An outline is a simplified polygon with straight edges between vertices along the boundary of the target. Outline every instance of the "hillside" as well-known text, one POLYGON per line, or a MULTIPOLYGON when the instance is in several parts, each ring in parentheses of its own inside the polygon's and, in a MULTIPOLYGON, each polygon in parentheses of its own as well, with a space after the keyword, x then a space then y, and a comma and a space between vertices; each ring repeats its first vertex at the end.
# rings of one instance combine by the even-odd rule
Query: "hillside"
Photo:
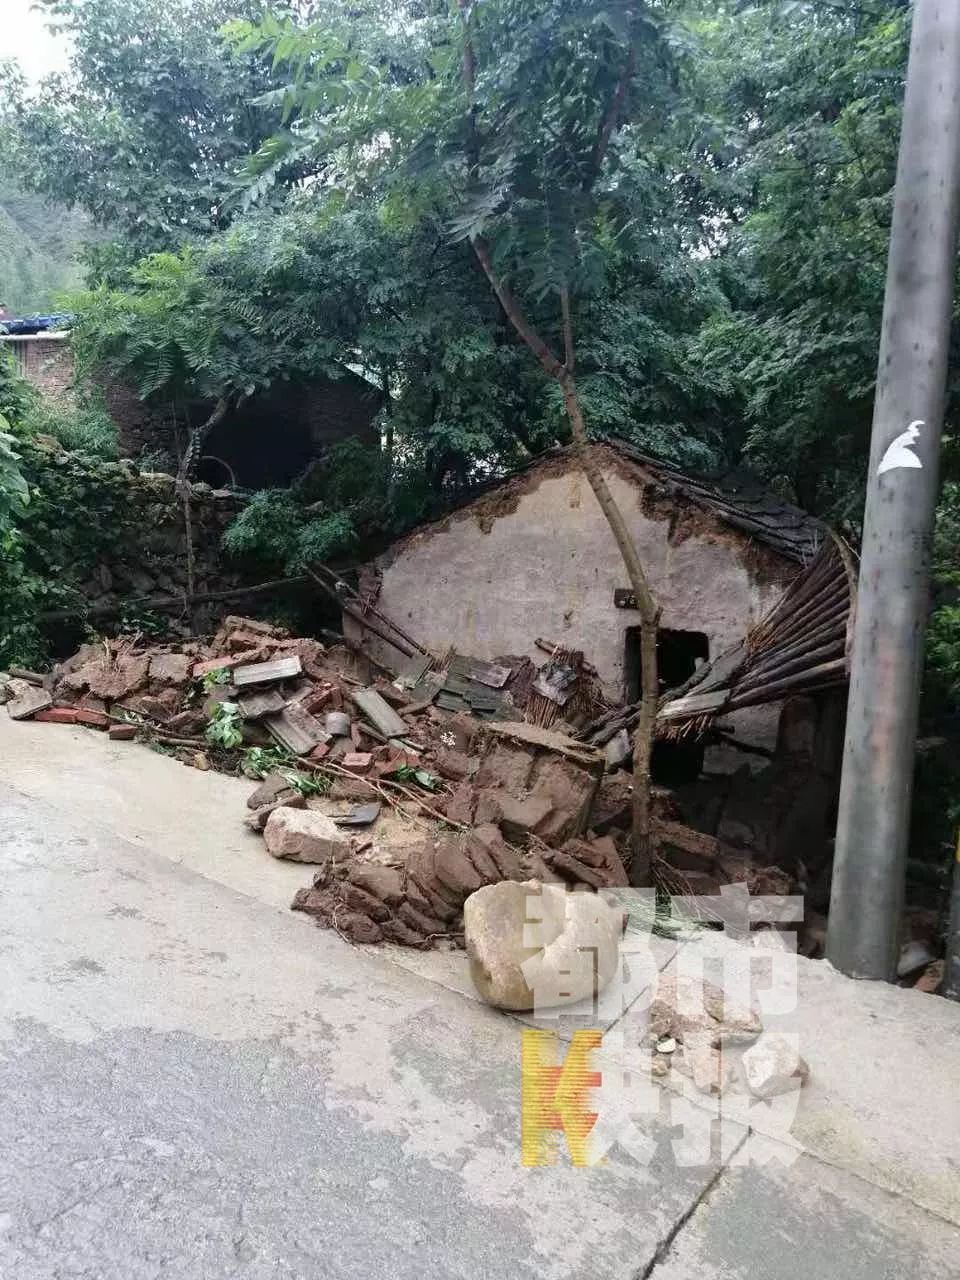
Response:
POLYGON ((87 221, 83 214, 47 204, 41 198, 0 186, 0 301, 16 314, 28 314, 50 310, 56 306, 58 295, 75 288, 81 283, 80 269, 76 259, 77 250, 86 233, 87 221))

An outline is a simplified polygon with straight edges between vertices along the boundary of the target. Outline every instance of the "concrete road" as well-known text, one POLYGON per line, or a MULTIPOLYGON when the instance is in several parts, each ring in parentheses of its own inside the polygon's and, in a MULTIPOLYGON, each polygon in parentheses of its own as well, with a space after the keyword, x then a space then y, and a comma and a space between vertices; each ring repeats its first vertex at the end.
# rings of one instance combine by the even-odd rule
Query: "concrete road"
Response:
MULTIPOLYGON (((79 791, 88 734, 32 725, 16 739, 4 721, 0 736, 0 1276, 15 1280, 187 1280, 343 1277, 623 1280, 729 1277, 960 1277, 960 1229, 913 1194, 898 1194, 853 1170, 807 1155, 785 1167, 779 1143, 732 1120, 719 1125, 706 1110, 678 1112, 665 1092, 660 1113, 636 1119, 634 1153, 615 1148, 602 1168, 522 1168, 519 1143, 521 1025, 372 950, 359 950, 275 904, 229 888, 221 861, 212 879, 191 869, 204 781, 216 796, 221 783, 140 750, 117 770, 139 770, 139 806, 168 805, 166 826, 143 815, 133 841, 116 833, 118 807, 102 797, 95 814, 79 791), (693 1138, 700 1160, 678 1164, 677 1154, 693 1138), (23 761, 40 742, 47 770, 23 761), (184 818, 175 819, 179 785, 184 818)), ((238 815, 213 807, 203 829, 221 821, 229 848, 238 815)), ((89 748, 100 788, 110 767, 99 741, 89 748)), ((251 865, 238 847, 238 881, 250 884, 251 865)))

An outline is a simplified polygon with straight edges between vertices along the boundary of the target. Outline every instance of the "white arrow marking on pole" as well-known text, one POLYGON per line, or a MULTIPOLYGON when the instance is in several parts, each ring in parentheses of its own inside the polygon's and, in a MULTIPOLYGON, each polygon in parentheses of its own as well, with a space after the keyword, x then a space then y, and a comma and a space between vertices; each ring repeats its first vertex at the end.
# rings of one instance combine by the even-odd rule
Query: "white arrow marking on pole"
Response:
POLYGON ((895 469, 901 468, 922 469, 922 462, 910 447, 919 438, 919 428, 925 424, 923 420, 914 420, 905 431, 894 439, 885 452, 878 468, 878 476, 895 469))

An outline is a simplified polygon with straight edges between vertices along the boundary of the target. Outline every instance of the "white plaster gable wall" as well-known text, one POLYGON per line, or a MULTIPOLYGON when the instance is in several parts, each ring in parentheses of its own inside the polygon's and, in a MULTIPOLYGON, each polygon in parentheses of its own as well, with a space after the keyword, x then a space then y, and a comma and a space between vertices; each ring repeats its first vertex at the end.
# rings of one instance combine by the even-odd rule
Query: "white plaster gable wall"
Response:
MULTIPOLYGON (((383 574, 380 608, 436 653, 451 647, 487 660, 501 654, 525 654, 542 663, 544 654, 533 644, 537 636, 582 649, 614 696, 623 696, 625 630, 640 623, 638 613, 614 608, 614 589, 629 586, 618 550, 587 479, 575 468, 561 475, 546 475, 535 488, 520 495, 516 510, 494 517, 486 533, 470 510, 455 514, 444 528, 429 527, 411 536, 380 561, 383 574)), ((707 532, 671 541, 668 520, 650 518, 642 512, 640 489, 611 468, 605 477, 635 536, 654 596, 662 610, 660 627, 705 632, 711 658, 737 641, 779 598, 783 586, 758 579, 747 560, 748 540, 731 531, 707 532)), ((795 571, 784 561, 784 584, 795 571)))

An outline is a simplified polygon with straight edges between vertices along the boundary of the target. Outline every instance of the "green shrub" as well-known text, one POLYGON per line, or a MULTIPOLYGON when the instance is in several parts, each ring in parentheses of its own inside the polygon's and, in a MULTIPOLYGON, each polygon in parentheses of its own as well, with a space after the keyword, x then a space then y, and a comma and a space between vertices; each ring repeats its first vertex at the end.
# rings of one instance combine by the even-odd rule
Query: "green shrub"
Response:
POLYGON ((119 456, 117 428, 104 407, 91 398, 77 404, 61 403, 39 400, 28 409, 22 420, 24 434, 33 437, 46 435, 54 438, 67 449, 113 460, 119 456))
POLYGON ((303 505, 287 490, 265 490, 256 494, 226 530, 223 539, 224 549, 233 556, 252 558, 295 575, 313 562, 322 561, 349 548, 358 538, 351 514, 345 510, 326 512, 315 509, 322 504, 303 505))

